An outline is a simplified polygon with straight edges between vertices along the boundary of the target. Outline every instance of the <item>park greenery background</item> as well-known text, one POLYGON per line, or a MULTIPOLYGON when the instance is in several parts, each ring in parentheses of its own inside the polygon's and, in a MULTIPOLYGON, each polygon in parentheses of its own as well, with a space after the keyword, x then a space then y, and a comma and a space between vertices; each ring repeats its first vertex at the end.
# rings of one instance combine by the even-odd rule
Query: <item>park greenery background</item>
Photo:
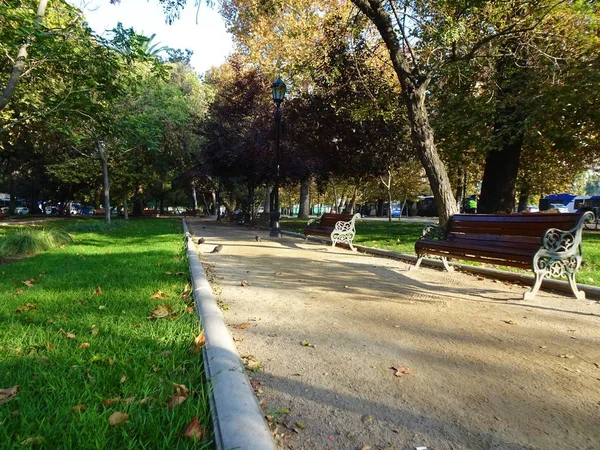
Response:
MULTIPOLYGON (((457 211, 463 197, 479 193, 479 212, 514 211, 515 202, 536 204, 539 196, 566 190, 582 191, 595 184, 586 171, 598 162, 600 58, 597 1, 389 2, 296 0, 293 5, 276 1, 220 0, 212 5, 220 10, 237 45, 228 62, 198 77, 189 65, 189 50, 166 48, 131 29, 119 27, 103 37, 94 34, 85 23, 81 11, 61 1, 49 3, 30 1, 0 2, 0 190, 11 194, 11 210, 24 198, 37 214, 37 201, 77 201, 98 207, 111 204, 139 214, 145 207, 185 206, 214 212, 217 201, 231 211, 242 207, 249 215, 266 202, 275 177, 273 114, 270 85, 280 75, 289 87, 283 107, 281 160, 282 206, 300 205, 300 216, 307 216, 311 204, 322 203, 349 210, 358 204, 401 201, 432 192, 442 219, 457 211)), ((175 22, 181 2, 165 3, 167 19, 175 22)))

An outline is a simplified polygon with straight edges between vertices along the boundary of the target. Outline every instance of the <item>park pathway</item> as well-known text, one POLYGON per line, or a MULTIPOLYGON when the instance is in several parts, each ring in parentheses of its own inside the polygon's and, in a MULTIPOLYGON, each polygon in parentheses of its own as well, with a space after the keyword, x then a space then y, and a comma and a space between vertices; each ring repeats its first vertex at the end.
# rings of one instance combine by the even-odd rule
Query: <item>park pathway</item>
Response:
POLYGON ((421 447, 438 450, 513 449, 599 449, 600 430, 600 301, 579 301, 565 295, 542 292, 531 302, 521 300, 525 287, 461 273, 448 273, 426 268, 409 273, 407 263, 365 255, 289 237, 269 238, 268 232, 217 223, 213 220, 187 219, 192 234, 206 241, 197 247, 212 286, 262 406, 281 449, 413 449, 421 447), (218 244, 223 246, 220 252, 210 253, 218 244))

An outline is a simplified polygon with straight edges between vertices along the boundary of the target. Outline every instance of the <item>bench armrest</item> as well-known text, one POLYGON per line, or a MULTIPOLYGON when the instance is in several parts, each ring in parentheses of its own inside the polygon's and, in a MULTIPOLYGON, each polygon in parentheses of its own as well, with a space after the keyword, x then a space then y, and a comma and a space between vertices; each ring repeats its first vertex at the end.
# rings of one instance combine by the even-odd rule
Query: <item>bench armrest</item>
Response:
POLYGON ((585 223, 593 221, 594 217, 592 212, 586 212, 581 217, 577 225, 570 230, 567 231, 555 228, 551 228, 546 231, 542 238, 542 248, 552 253, 569 255, 578 251, 581 255, 582 230, 585 223))

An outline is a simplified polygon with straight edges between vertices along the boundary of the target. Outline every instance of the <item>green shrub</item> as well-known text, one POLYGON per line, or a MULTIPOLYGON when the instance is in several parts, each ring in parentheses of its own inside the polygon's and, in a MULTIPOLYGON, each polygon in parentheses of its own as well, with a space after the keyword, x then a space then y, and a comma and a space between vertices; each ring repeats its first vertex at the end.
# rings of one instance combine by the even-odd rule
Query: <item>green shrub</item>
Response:
POLYGON ((19 228, 8 233, 0 238, 0 257, 8 257, 33 254, 61 246, 72 241, 72 239, 69 234, 61 230, 52 230, 23 228, 19 228))

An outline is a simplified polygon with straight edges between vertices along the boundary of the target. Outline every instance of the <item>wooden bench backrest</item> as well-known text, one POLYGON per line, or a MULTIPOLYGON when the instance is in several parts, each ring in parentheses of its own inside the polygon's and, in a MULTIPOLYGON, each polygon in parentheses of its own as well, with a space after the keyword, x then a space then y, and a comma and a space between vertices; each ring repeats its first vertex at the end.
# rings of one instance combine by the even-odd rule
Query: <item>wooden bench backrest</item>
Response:
POLYGON ((513 248, 535 253, 541 244, 542 237, 547 229, 556 228, 566 231, 575 227, 579 221, 581 214, 577 213, 558 213, 556 214, 468 215, 458 214, 451 217, 448 229, 448 240, 471 245, 496 245, 506 249, 508 253, 513 248))
POLYGON ((334 228, 336 223, 339 221, 347 222, 353 219, 353 214, 344 214, 326 213, 321 216, 320 222, 320 226, 328 228, 334 228))

